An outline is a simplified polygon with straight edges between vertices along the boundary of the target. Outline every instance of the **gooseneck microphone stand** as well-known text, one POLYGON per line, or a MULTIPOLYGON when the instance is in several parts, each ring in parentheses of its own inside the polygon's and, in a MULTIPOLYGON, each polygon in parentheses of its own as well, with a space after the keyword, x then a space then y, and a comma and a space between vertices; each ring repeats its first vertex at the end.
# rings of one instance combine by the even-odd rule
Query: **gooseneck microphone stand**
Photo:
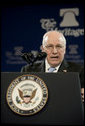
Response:
POLYGON ((46 58, 47 54, 44 52, 31 51, 31 52, 26 53, 22 53, 21 57, 30 65, 33 65, 34 62, 42 60, 46 58))

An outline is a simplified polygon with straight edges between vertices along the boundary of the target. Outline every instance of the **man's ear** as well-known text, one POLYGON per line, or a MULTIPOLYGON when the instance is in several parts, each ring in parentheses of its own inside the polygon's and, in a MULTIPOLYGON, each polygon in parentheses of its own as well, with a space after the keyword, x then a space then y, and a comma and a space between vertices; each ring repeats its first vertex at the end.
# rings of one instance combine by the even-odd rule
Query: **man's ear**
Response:
POLYGON ((40 49, 43 53, 44 51, 43 44, 42 46, 41 44, 40 49))

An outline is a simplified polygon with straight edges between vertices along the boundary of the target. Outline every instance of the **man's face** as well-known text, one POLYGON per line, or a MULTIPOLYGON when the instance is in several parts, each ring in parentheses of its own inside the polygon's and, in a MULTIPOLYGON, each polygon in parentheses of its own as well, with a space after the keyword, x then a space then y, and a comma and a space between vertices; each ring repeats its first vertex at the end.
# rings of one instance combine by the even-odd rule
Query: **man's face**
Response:
POLYGON ((54 67, 58 66, 63 60, 64 59, 65 51, 65 46, 64 42, 62 42, 58 39, 59 37, 59 35, 56 36, 55 33, 54 35, 48 36, 48 38, 44 48, 42 46, 42 51, 46 52, 47 54, 47 60, 50 65, 54 67))

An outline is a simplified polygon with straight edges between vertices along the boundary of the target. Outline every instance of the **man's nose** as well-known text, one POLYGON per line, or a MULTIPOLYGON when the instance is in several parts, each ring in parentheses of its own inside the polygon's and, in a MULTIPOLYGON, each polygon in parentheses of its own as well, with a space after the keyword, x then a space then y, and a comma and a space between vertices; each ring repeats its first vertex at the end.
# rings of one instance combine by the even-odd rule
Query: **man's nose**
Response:
POLYGON ((53 52, 53 53, 57 53, 57 49, 54 45, 53 52))

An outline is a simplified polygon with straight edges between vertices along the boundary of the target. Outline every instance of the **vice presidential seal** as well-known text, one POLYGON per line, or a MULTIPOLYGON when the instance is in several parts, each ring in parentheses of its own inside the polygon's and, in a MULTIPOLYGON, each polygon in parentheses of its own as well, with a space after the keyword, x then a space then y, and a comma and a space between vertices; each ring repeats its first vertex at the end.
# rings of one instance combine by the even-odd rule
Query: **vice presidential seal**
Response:
POLYGON ((36 113, 40 111, 45 105, 47 101, 48 97, 48 90, 46 85, 42 79, 34 75, 23 75, 16 78, 16 79, 12 81, 8 88, 6 96, 7 102, 9 106, 11 109, 12 110, 16 113, 22 115, 31 115, 36 113))

